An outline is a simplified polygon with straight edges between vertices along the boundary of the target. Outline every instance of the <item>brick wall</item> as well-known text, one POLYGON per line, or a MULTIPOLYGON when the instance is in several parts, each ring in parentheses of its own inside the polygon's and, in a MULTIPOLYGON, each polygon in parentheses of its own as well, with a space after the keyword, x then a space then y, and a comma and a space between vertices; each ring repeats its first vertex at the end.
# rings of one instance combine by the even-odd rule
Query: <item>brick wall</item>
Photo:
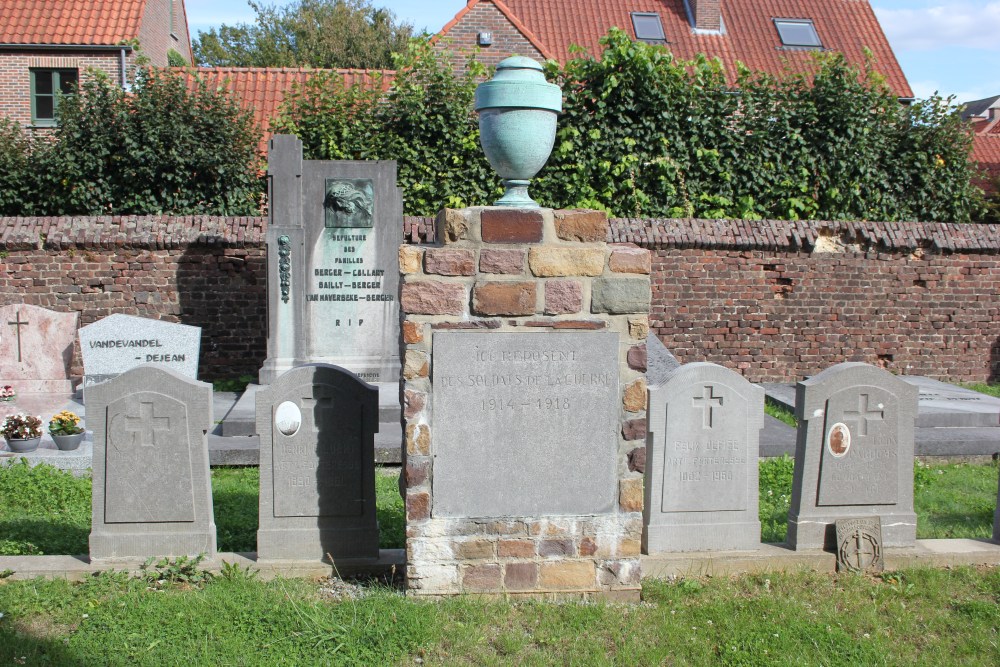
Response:
POLYGON ((478 45, 477 37, 480 32, 492 32, 492 45, 481 49, 477 59, 489 66, 495 66, 504 59, 512 55, 526 56, 542 62, 546 59, 537 48, 490 2, 481 2, 448 31, 445 37, 436 43, 435 48, 446 51, 457 66, 461 67, 471 52, 475 51, 478 45))
MULTIPOLYGON (((1000 379, 1000 225, 666 220, 619 220, 612 221, 610 241, 635 243, 653 250, 651 327, 683 362, 712 361, 737 370, 753 381, 797 380, 843 360, 861 360, 895 371, 956 380, 1000 379)), ((266 355, 266 300, 262 218, 163 218, 0 219, 0 304, 25 303, 80 313, 83 325, 116 311, 204 326, 201 377, 227 377, 256 372, 266 355)), ((432 219, 406 217, 403 238, 415 245, 434 240, 432 219)))
POLYGON ((164 67, 167 63, 167 53, 172 47, 191 63, 192 57, 184 7, 182 0, 147 0, 139 35, 140 47, 145 56, 150 58, 152 65, 164 67), (173 30, 171 30, 171 6, 173 10, 173 30))
MULTIPOLYGON (((73 52, 61 51, 39 52, 0 50, 0 116, 5 116, 24 126, 31 125, 31 91, 30 68, 55 68, 78 69, 81 84, 88 79, 88 68, 104 72, 115 82, 120 81, 120 51, 110 46, 108 51, 87 51, 73 52)), ((133 65, 134 53, 128 52, 126 59, 128 69, 133 65)))

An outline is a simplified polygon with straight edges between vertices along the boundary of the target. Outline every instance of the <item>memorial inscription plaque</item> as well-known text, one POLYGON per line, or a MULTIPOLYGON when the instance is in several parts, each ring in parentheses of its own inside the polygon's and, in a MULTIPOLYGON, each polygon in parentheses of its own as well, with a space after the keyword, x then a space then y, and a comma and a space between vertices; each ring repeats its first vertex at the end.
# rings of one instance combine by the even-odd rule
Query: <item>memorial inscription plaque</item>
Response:
POLYGON ((433 345, 434 517, 479 517, 598 514, 611 511, 616 500, 619 409, 618 335, 613 333, 550 333, 545 335, 513 333, 434 333, 433 345))

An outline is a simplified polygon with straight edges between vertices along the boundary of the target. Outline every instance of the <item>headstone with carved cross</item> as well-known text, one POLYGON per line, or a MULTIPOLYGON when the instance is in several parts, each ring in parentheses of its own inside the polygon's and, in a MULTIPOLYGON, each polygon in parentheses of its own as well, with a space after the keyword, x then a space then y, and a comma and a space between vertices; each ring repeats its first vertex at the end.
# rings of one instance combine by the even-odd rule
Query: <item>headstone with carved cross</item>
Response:
POLYGON ((71 393, 70 368, 73 351, 73 343, 77 329, 78 314, 58 312, 27 304, 0 305, 0 385, 11 385, 18 394, 41 393, 71 393))
POLYGON ((842 517, 880 516, 885 546, 914 546, 916 537, 916 518, 913 508, 914 423, 917 411, 917 388, 885 371, 863 363, 841 363, 797 384, 796 405, 799 422, 791 509, 789 519, 788 544, 797 549, 835 547, 834 522, 842 517))
POLYGON ((101 559, 216 554, 216 537, 209 471, 207 433, 212 427, 212 386, 189 378, 175 371, 147 364, 137 367, 105 383, 87 389, 87 417, 94 434, 93 481, 93 517, 90 544, 91 558, 101 559))
POLYGON ((375 508, 374 436, 378 428, 378 390, 343 368, 326 364, 308 364, 288 371, 256 395, 257 432, 260 437, 260 520, 258 535, 258 558, 262 560, 323 560, 327 555, 344 560, 378 558, 378 527, 375 508))
POLYGON ((998 483, 997 503, 995 507, 995 512, 993 530, 993 541, 999 543, 1000 543, 1000 483, 998 483))
POLYGON ((729 369, 711 363, 691 363, 675 369, 662 384, 649 389, 643 544, 645 553, 680 551, 757 549, 760 543, 760 525, 758 513, 758 456, 760 431, 763 427, 764 390, 729 369))

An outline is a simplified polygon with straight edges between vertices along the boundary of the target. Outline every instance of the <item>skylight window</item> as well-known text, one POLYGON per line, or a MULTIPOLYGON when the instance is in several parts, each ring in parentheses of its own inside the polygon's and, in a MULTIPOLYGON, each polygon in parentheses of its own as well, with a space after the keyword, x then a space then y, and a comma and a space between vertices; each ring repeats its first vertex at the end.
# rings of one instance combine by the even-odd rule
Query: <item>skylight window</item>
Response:
POLYGON ((658 13, 631 13, 631 17, 636 37, 637 40, 652 44, 666 44, 665 34, 663 28, 660 17, 658 13))
POLYGON ((774 23, 784 46, 788 47, 811 48, 822 48, 822 43, 811 19, 774 19, 774 23))

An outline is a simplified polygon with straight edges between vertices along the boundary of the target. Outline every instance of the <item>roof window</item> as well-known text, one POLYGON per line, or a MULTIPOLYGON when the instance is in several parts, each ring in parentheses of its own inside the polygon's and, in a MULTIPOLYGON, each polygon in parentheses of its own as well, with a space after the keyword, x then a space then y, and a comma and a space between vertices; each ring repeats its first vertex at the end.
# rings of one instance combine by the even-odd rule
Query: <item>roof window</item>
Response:
POLYGON ((667 43, 659 13, 644 13, 632 12, 631 17, 636 39, 646 43, 663 45, 667 43))
POLYGON ((808 19, 789 19, 779 18, 774 19, 774 23, 784 46, 800 48, 821 48, 822 44, 812 20, 808 19))

